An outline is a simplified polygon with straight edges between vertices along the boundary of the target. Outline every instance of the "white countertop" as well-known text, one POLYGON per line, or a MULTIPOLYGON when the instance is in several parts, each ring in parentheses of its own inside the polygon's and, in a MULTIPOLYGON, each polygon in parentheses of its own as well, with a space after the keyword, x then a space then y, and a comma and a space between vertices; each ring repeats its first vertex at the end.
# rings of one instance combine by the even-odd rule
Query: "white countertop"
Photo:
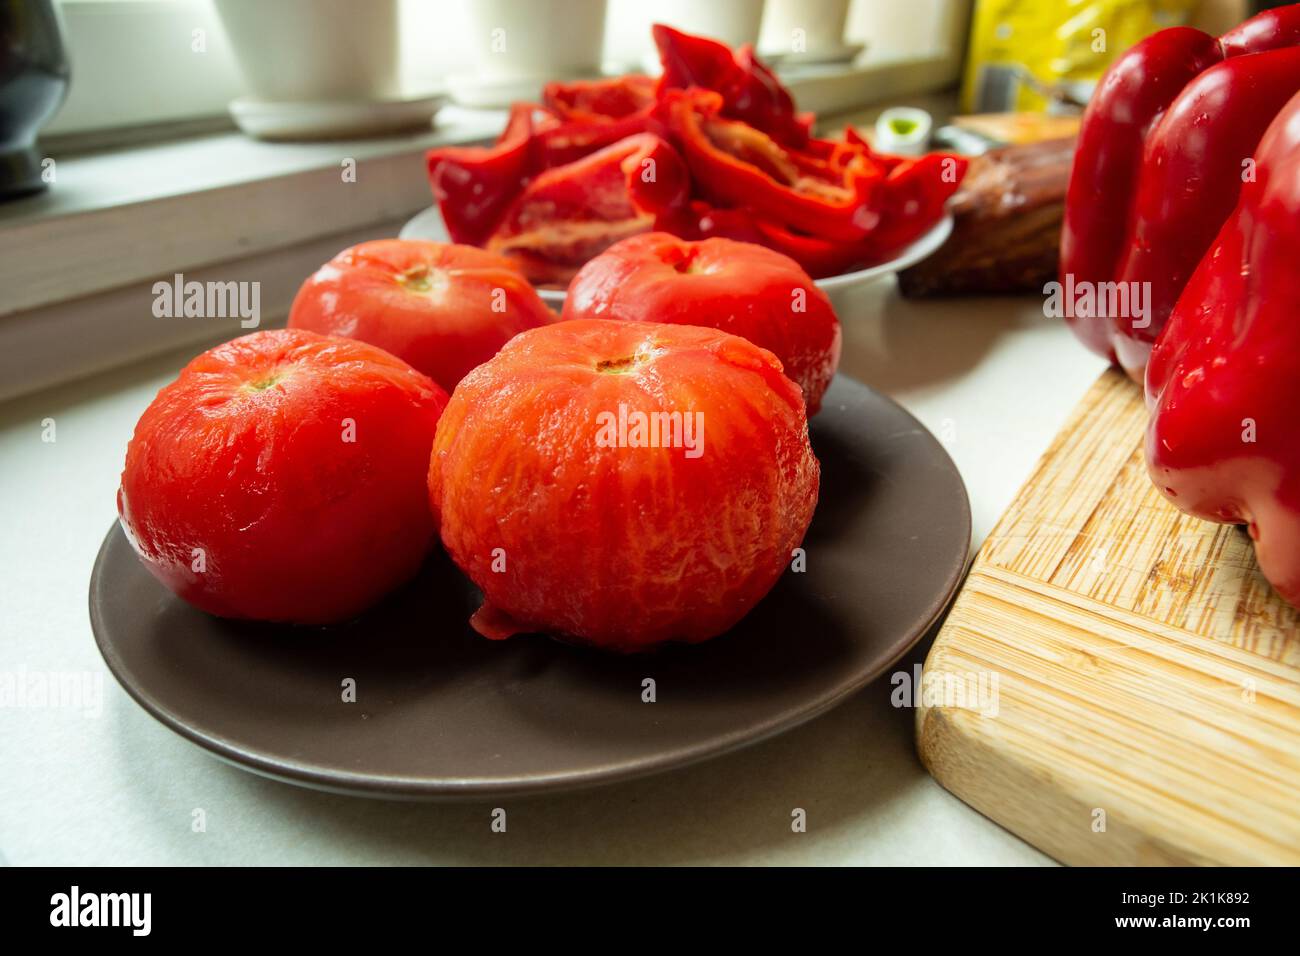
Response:
MULTIPOLYGON (((574 795, 506 801, 508 833, 491 833, 489 812, 501 802, 449 805, 388 803, 316 793, 260 778, 220 762, 152 720, 108 675, 92 639, 85 604, 93 556, 114 519, 114 497, 124 450, 138 415, 189 355, 173 355, 0 406, 0 672, 91 672, 102 676, 102 713, 4 707, 0 714, 0 853, 11 864, 190 864, 503 863, 672 864, 1045 864, 1049 859, 942 790, 915 757, 912 711, 891 708, 888 679, 879 681, 836 710, 806 726, 734 755, 662 776, 574 795), (807 833, 790 832, 793 807, 807 810, 807 833), (56 442, 42 441, 43 420, 55 421, 56 442), (192 832, 198 808, 206 819, 206 832, 192 832)), ((908 303, 888 280, 863 290, 845 311, 844 371, 895 397, 944 440, 970 489, 975 543, 981 542, 1104 363, 1083 351, 1060 322, 1044 318, 1037 298, 908 303)), ((900 668, 923 658, 922 646, 900 668)))

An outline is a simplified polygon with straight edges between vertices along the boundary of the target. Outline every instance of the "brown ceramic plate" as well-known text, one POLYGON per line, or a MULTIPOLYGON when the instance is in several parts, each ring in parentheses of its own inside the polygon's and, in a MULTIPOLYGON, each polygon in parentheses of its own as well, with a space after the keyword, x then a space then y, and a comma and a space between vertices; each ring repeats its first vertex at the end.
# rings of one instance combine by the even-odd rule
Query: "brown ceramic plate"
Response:
POLYGON ((352 624, 330 628, 295 628, 220 620, 191 608, 162 587, 139 564, 118 525, 109 532, 95 563, 89 592, 92 627, 106 663, 127 691, 157 719, 214 754, 247 769, 300 785, 356 794, 414 798, 446 798, 552 791, 626 779, 673 768, 741 747, 810 720, 869 683, 907 652, 944 610, 960 582, 969 555, 970 515, 963 482, 940 444, 908 412, 854 380, 837 377, 810 431, 822 468, 821 500, 805 543, 807 570, 787 574, 736 629, 709 642, 630 657, 612 656, 531 635, 490 643, 466 625, 479 595, 439 550, 416 581, 352 624), (343 681, 355 679, 356 702, 342 702, 343 681), (642 702, 645 679, 654 679, 656 702, 642 702))

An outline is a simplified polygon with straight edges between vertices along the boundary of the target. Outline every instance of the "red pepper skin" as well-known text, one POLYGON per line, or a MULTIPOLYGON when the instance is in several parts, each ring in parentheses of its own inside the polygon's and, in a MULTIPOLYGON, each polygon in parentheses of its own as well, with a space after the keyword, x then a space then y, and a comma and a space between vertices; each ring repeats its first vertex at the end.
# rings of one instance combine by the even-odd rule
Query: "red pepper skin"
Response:
POLYGON ((943 217, 947 199, 957 190, 969 164, 967 157, 933 153, 914 158, 906 158, 893 164, 880 190, 879 219, 860 244, 865 263, 882 261, 918 239, 943 217))
POLYGON ((713 208, 700 203, 691 205, 697 216, 697 231, 693 234, 701 238, 720 237, 758 244, 779 252, 794 260, 814 279, 837 275, 863 265, 863 254, 857 245, 821 239, 793 232, 781 226, 759 220, 745 210, 713 208))
POLYGON ((1068 307, 1066 319, 1080 340, 1140 381, 1152 346, 1185 284, 1235 202, 1242 180, 1243 164, 1278 108, 1300 87, 1295 48, 1300 41, 1300 4, 1259 14, 1218 40, 1190 28, 1173 28, 1152 35, 1121 56, 1103 78, 1085 113, 1068 191, 1061 247, 1062 283, 1150 282, 1149 308, 1143 316, 1077 315, 1068 307))
POLYGON ((799 163, 773 139, 745 123, 721 119, 722 97, 712 91, 669 92, 663 102, 669 128, 696 181, 707 197, 722 205, 747 207, 763 218, 826 238, 850 241, 862 239, 875 223, 873 205, 883 172, 865 158, 854 169, 841 171, 838 182, 821 181, 814 189, 806 186, 799 163))
POLYGON ((1139 380, 1153 345, 1191 275, 1235 205, 1249 157, 1272 118, 1300 88, 1300 46, 1222 61, 1194 78, 1176 99, 1148 139, 1133 210, 1132 241, 1126 248, 1114 275, 1121 282, 1150 282, 1147 319, 1129 324, 1126 318, 1116 319, 1115 351, 1119 364, 1139 380))
POLYGON ((513 106, 505 129, 492 147, 441 147, 428 151, 426 160, 430 182, 453 242, 482 246, 533 176, 547 169, 572 162, 636 133, 650 132, 666 136, 666 127, 652 116, 655 108, 655 81, 645 76, 631 75, 607 80, 548 84, 543 90, 543 104, 520 103, 513 106))
MULTIPOLYGON (((775 224, 755 220, 752 225, 758 238, 742 241, 755 241, 795 260, 815 279, 831 277, 869 265, 868 255, 858 244, 829 241, 796 233, 775 224)), ((704 229, 702 235, 728 235, 719 228, 728 225, 726 218, 717 220, 711 218, 707 221, 717 223, 714 229, 704 229)), ((743 238, 737 234, 732 234, 732 238, 743 238)))
POLYGON ((487 250, 514 258, 534 282, 567 282, 582 264, 618 240, 653 229, 657 222, 685 203, 690 179, 681 157, 667 141, 646 132, 629 137, 577 161, 541 172, 516 199, 486 243, 487 250))
MULTIPOLYGON (((1128 241, 1131 211, 1137 190, 1137 172, 1141 166, 1146 136, 1184 86, 1199 74, 1223 58, 1216 39, 1191 28, 1171 28, 1149 36, 1120 56, 1104 75, 1085 110, 1068 187, 1062 233, 1060 270, 1063 284, 1071 273, 1076 282, 1112 282, 1117 262, 1128 241)), ((1116 363, 1114 327, 1109 317, 1075 317, 1071 308, 1065 317, 1077 336, 1091 349, 1116 363)))
POLYGON ((800 264, 814 278, 825 278, 885 261, 919 238, 943 217, 946 200, 957 188, 968 166, 967 158, 933 154, 914 159, 891 158, 891 171, 885 179, 871 233, 852 243, 805 234, 762 218, 747 209, 719 209, 697 201, 689 206, 694 222, 683 229, 683 234, 701 238, 716 236, 761 244, 786 255, 800 264))
POLYGON ((536 108, 533 104, 517 104, 512 108, 506 128, 492 147, 442 147, 427 151, 426 162, 431 185, 453 242, 481 246, 492 232, 533 171, 533 114, 536 108))
POLYGON ((1156 486, 1180 509, 1208 520, 1248 524, 1262 573, 1285 600, 1300 608, 1300 324, 1295 316, 1300 295, 1300 127, 1300 98, 1297 94, 1276 116, 1256 150, 1256 180, 1243 185, 1237 205, 1189 282, 1153 352, 1147 371, 1146 392, 1151 415, 1146 442, 1147 467, 1156 486))
POLYGON ((888 172, 897 166, 907 161, 906 157, 875 152, 868 141, 860 135, 854 127, 846 126, 844 130, 844 142, 840 143, 832 140, 813 140, 812 145, 814 149, 829 150, 834 154, 848 148, 856 148, 866 150, 873 160, 888 172))
POLYGON ((552 82, 543 87, 542 104, 563 122, 596 123, 612 122, 640 114, 648 115, 655 103, 655 80, 647 76, 633 74, 607 79, 590 81, 552 82))
POLYGON ((566 122, 550 126, 534 135, 532 161, 534 170, 538 172, 574 162, 630 136, 647 132, 667 139, 667 128, 653 117, 638 114, 621 119, 602 123, 566 122))
POLYGON ((723 115, 746 123, 766 133, 784 146, 802 148, 808 140, 812 116, 796 114, 792 97, 776 77, 754 54, 752 47, 746 45, 734 52, 724 44, 708 38, 684 33, 662 24, 655 24, 652 30, 663 68, 657 91, 660 98, 668 91, 695 88, 712 90, 720 94, 725 104, 723 115))
POLYGON ((892 163, 893 168, 885 180, 882 200, 872 232, 856 242, 832 240, 799 232, 764 218, 747 208, 719 208, 697 199, 660 222, 659 228, 695 240, 718 237, 763 245, 793 259, 815 279, 832 276, 887 260, 934 226, 943 217, 946 200, 958 186, 969 162, 964 158, 936 154, 892 163))
POLYGON ((666 128, 655 116, 655 81, 647 76, 630 75, 603 80, 548 84, 543 90, 543 106, 558 120, 558 124, 537 133, 534 160, 540 170, 571 162, 631 135, 647 132, 666 137, 666 128))
POLYGON ((1221 37, 1220 42, 1225 56, 1229 57, 1300 45, 1300 3, 1266 10, 1244 22, 1221 37))
MULTIPOLYGON (((750 77, 750 87, 745 92, 755 104, 768 104, 767 109, 770 117, 766 131, 780 142, 792 148, 801 148, 810 137, 815 116, 812 112, 795 113, 793 98, 771 69, 761 62, 752 46, 746 43, 735 52, 736 65, 750 77)), ((746 110, 752 114, 756 112, 762 113, 763 106, 746 110)), ((740 111, 745 107, 738 107, 736 117, 743 118, 740 111)))

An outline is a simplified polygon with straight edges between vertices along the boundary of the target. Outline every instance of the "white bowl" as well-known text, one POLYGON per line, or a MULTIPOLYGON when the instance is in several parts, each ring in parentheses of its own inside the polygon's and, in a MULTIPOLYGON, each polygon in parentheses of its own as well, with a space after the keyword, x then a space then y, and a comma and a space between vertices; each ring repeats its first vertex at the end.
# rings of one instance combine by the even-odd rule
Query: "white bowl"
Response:
MULTIPOLYGON (((890 260, 851 272, 816 280, 815 284, 834 299, 847 290, 868 284, 902 270, 926 258, 940 248, 950 235, 953 227, 952 215, 946 215, 937 224, 890 260)), ((399 239, 419 239, 447 242, 451 241, 437 207, 429 207, 419 213, 406 223, 399 232, 399 239)), ((559 289, 539 289, 539 295, 548 305, 557 308, 563 304, 567 291, 559 289)))

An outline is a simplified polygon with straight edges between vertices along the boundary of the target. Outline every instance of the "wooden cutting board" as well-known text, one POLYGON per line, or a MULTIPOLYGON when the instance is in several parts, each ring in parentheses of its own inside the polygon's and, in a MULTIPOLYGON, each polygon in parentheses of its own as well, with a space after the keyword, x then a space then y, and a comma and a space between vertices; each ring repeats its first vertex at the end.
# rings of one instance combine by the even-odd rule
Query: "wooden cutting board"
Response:
POLYGON ((964 801, 1060 861, 1073 864, 1300 864, 1300 614, 1276 597, 1256 567, 1250 540, 1242 529, 1190 519, 1169 505, 1147 478, 1141 446, 1146 419, 1140 388, 1111 370, 1090 389, 984 545, 925 662, 917 729, 920 757, 937 780, 964 801))

